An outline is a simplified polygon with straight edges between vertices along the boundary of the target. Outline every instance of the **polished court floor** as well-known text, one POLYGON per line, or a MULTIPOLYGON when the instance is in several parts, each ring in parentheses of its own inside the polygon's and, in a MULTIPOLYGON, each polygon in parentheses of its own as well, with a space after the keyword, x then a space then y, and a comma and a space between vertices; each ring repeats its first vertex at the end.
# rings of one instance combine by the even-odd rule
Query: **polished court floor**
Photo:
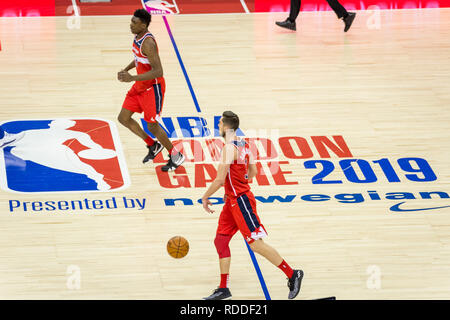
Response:
MULTIPOLYGON (((155 16, 150 28, 157 39, 167 85, 163 116, 171 119, 179 138, 181 132, 177 117, 204 117, 212 130, 213 119, 225 110, 232 110, 241 116, 241 130, 249 137, 265 137, 273 143, 273 157, 264 157, 264 146, 257 145, 262 154, 261 166, 267 181, 262 177, 253 183, 253 191, 258 197, 280 196, 292 202, 258 202, 258 212, 269 234, 266 241, 275 247, 290 265, 304 270, 305 278, 298 299, 312 299, 329 296, 341 299, 450 299, 450 203, 446 196, 450 191, 449 146, 450 66, 450 9, 424 9, 360 12, 348 34, 332 12, 302 13, 296 34, 277 28, 273 23, 284 18, 284 14, 177 15, 167 18, 201 111, 197 110, 162 17, 155 16), (339 155, 327 146, 329 157, 320 152, 312 137, 326 137, 336 145, 335 136, 341 136, 351 154, 339 155), (400 202, 402 209, 430 209, 418 211, 396 211, 391 208, 400 202), (321 178, 317 175, 331 164, 335 168, 321 178), (353 166, 349 174, 349 159, 359 159, 353 166), (314 201, 313 195, 321 195, 321 201, 314 201)), ((23 193, 1 190, 0 198, 0 299, 197 299, 209 295, 219 282, 217 255, 213 243, 220 204, 215 215, 208 215, 197 202, 205 190, 201 177, 209 178, 202 164, 216 164, 209 158, 184 164, 183 171, 159 177, 155 168, 163 163, 141 164, 147 149, 144 144, 116 120, 129 85, 116 81, 116 73, 132 60, 129 16, 88 16, 77 21, 66 17, 0 18, 0 121, 67 118, 72 119, 90 118, 110 120, 117 128, 130 179, 128 188, 94 193, 72 192, 23 193), (11 203, 106 199, 146 199, 145 207, 90 210, 25 211, 22 206, 11 211, 11 203), (166 253, 166 241, 174 235, 183 235, 190 242, 190 252, 185 258, 175 260, 166 253), (166 199, 191 198, 193 205, 185 205, 179 200, 172 207, 166 199), (190 187, 168 188, 177 184, 177 176, 189 181, 190 187)), ((234 299, 265 299, 243 239, 237 234, 231 243, 232 260, 230 284, 234 299)), ((272 299, 286 299, 288 291, 284 274, 261 257, 257 259, 272 299)), ((194 138, 208 155, 206 138, 194 138)))

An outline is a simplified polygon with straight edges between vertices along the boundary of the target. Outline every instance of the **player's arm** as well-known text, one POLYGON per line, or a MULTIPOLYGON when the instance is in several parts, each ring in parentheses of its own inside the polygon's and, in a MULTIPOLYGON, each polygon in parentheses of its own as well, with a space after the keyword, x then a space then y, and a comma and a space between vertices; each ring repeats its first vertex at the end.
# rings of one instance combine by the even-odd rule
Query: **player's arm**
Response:
POLYGON ((223 149, 221 161, 218 167, 217 171, 217 175, 215 179, 209 187, 205 193, 202 198, 202 203, 205 210, 209 213, 215 212, 208 207, 212 203, 207 199, 210 197, 216 192, 224 185, 225 181, 229 168, 235 157, 235 148, 230 144, 226 144, 223 149))
POLYGON ((252 180, 256 175, 257 173, 257 169, 255 161, 253 156, 251 152, 249 155, 249 159, 248 176, 248 180, 252 180))
POLYGON ((152 70, 142 74, 132 76, 132 81, 138 81, 151 80, 163 76, 163 70, 155 41, 151 38, 146 38, 143 43, 141 49, 142 53, 146 56, 152 68, 152 70))
POLYGON ((135 68, 135 60, 133 59, 131 63, 130 61, 130 64, 121 71, 128 71, 134 68, 135 68))

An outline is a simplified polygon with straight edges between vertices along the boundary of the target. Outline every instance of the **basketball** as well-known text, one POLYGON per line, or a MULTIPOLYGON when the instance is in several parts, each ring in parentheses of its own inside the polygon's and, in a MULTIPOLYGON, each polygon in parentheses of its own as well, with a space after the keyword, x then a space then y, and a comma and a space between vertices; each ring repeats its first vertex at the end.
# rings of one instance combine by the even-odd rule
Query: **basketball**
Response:
POLYGON ((183 237, 179 236, 174 236, 168 241, 167 246, 167 250, 170 256, 177 259, 182 258, 186 256, 189 250, 189 244, 187 240, 183 237))

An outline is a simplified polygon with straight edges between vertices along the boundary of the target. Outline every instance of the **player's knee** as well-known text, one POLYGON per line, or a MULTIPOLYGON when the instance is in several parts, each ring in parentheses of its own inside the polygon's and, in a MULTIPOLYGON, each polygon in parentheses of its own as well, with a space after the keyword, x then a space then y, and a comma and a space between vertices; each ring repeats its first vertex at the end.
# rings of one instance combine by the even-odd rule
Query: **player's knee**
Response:
POLYGON ((252 250, 253 251, 257 253, 261 253, 263 245, 263 244, 262 240, 256 240, 250 243, 249 244, 249 245, 252 250))
POLYGON ((229 243, 231 239, 231 236, 227 235, 219 234, 217 234, 215 239, 214 242, 219 258, 226 258, 231 256, 230 252, 229 243))
POLYGON ((119 122, 120 123, 126 127, 130 126, 129 125, 129 123, 131 119, 128 117, 121 114, 120 113, 117 119, 119 122))

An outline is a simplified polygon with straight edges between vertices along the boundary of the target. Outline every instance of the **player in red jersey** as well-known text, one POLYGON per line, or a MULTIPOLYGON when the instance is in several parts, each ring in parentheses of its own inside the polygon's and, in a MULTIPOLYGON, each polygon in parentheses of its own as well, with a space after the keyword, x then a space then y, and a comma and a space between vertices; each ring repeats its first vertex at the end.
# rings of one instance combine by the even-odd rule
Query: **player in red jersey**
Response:
POLYGON ((132 87, 127 94, 120 113, 118 117, 119 122, 145 141, 148 148, 148 153, 143 161, 144 163, 155 158, 158 153, 165 147, 169 152, 169 160, 167 164, 161 168, 164 172, 174 170, 184 162, 185 158, 183 154, 175 149, 164 130, 159 124, 164 99, 165 87, 165 80, 163 76, 163 70, 158 52, 158 48, 155 39, 152 34, 148 31, 148 27, 151 21, 151 16, 145 9, 139 9, 134 12, 130 26, 131 32, 136 35, 133 42, 132 49, 134 56, 134 60, 126 67, 118 73, 118 80, 122 82, 128 82, 135 81, 132 87), (158 141, 154 141, 141 127, 132 117, 135 112, 144 113, 144 120, 147 122, 149 131, 156 137, 158 141), (137 75, 132 76, 128 71, 136 67, 137 75))
POLYGON ((231 294, 228 285, 230 262, 230 255, 229 242, 235 233, 239 230, 253 251, 261 255, 283 271, 288 278, 289 299, 294 299, 299 292, 303 275, 303 270, 293 270, 284 260, 277 251, 262 240, 267 233, 257 214, 255 197, 250 190, 249 181, 256 176, 257 169, 247 143, 237 137, 236 132, 239 126, 239 117, 231 111, 225 111, 219 122, 219 132, 225 140, 225 144, 222 150, 222 158, 217 170, 217 176, 202 198, 203 208, 209 213, 215 212, 208 207, 212 204, 208 199, 224 185, 225 191, 224 199, 225 203, 219 218, 218 225, 214 242, 218 253, 221 276, 220 286, 208 297, 204 300, 216 300, 231 299, 231 294))

